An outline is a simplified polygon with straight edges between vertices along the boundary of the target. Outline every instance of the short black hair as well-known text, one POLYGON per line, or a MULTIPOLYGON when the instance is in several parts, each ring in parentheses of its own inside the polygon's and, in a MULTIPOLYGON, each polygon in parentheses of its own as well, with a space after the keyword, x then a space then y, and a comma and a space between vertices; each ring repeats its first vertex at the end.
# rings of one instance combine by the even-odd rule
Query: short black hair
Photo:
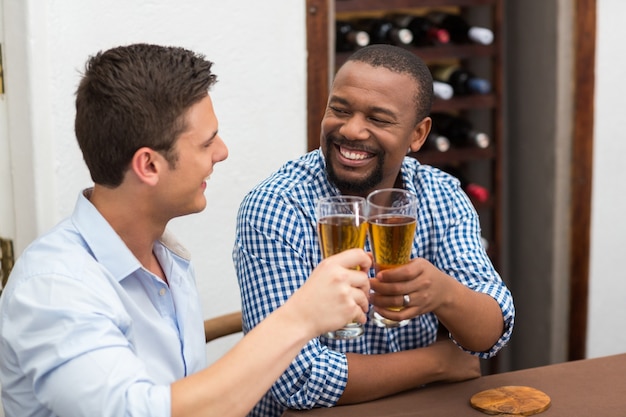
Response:
POLYGON ((400 47, 386 44, 374 44, 359 49, 348 58, 347 62, 353 61, 362 62, 374 67, 384 67, 394 72, 408 74, 415 80, 417 87, 416 97, 415 98, 417 123, 430 114, 433 101, 433 80, 432 75, 427 65, 420 57, 408 50, 400 47))

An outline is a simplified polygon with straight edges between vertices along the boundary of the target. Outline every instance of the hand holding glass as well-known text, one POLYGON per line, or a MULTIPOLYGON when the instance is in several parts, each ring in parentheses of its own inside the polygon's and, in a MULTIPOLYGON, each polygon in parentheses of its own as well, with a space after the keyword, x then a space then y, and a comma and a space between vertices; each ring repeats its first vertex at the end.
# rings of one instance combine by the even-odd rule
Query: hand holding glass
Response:
MULTIPOLYGON (((367 233, 367 225, 365 215, 365 199, 357 196, 331 196, 322 198, 318 201, 317 208, 318 236, 323 257, 325 258, 348 249, 357 248, 363 249, 367 233)), ((328 338, 339 339, 350 339, 363 335, 363 325, 357 322, 351 322, 342 328, 323 335, 328 338)))
MULTIPOLYGON (((375 191, 367 196, 369 235, 372 248, 376 273, 383 270, 394 268, 409 262, 416 229, 417 217, 417 197, 408 191, 401 189, 390 188, 375 191)), ((409 320, 396 321, 386 318, 372 310, 371 318, 376 325, 389 328, 400 327, 408 324, 409 320)), ((402 310, 404 306, 388 307, 387 310, 398 311, 402 310)))

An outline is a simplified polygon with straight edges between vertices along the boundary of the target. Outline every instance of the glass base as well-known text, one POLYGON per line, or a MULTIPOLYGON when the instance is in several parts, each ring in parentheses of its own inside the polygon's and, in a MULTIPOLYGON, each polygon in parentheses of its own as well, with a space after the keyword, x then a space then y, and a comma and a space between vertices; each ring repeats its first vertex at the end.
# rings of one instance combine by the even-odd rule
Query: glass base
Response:
POLYGON ((373 309, 370 314, 370 318, 373 322, 373 323, 379 327, 388 328, 397 328, 405 326, 411 321, 407 319, 401 321, 397 321, 389 319, 384 317, 375 311, 373 309))
POLYGON ((328 332, 323 334, 324 337, 331 339, 345 340, 349 339, 353 339, 362 336, 364 332, 364 328, 362 324, 358 323, 349 323, 342 328, 334 331, 328 332))

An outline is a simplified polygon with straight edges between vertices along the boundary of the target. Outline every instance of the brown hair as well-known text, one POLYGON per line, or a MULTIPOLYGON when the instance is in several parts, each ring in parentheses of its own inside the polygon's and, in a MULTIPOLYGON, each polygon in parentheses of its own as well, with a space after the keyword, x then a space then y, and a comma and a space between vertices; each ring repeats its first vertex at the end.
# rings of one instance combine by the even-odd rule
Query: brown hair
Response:
POLYGON ((120 185, 134 153, 142 147, 148 147, 162 153, 171 165, 175 165, 178 156, 172 151, 178 135, 185 129, 184 116, 191 106, 207 96, 210 87, 217 81, 216 75, 211 72, 212 63, 203 56, 182 48, 143 44, 134 44, 101 51, 88 59, 83 77, 76 92, 76 108, 75 131, 78 142, 92 179, 95 183, 113 187, 120 185))

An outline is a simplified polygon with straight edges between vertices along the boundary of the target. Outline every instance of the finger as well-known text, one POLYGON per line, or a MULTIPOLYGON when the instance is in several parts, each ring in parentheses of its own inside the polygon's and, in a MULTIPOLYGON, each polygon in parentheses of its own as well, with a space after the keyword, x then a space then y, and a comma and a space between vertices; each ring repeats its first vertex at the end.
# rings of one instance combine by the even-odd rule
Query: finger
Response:
POLYGON ((361 310, 363 313, 367 313, 367 312, 369 308, 369 291, 364 291, 360 289, 354 288, 353 291, 353 297, 357 305, 361 310))
POLYGON ((400 296, 409 292, 410 292, 411 281, 404 281, 396 283, 385 282, 381 282, 378 278, 370 279, 370 285, 372 290, 379 295, 384 296, 400 296))
POLYGON ((325 259, 329 261, 336 262, 343 267, 353 269, 359 267, 361 270, 368 271, 372 264, 372 259, 364 250, 360 249, 350 249, 337 254, 333 255, 325 259))
POLYGON ((368 276, 366 272, 362 271, 355 270, 351 270, 350 278, 349 282, 351 286, 356 288, 365 294, 369 294, 370 290, 370 282, 371 280, 368 276))
POLYGON ((382 295, 377 292, 375 292, 370 295, 370 300, 373 305, 379 308, 385 308, 398 307, 402 306, 403 302, 403 296, 398 294, 388 295, 382 295))
POLYGON ((423 269, 420 265, 420 258, 414 258, 409 263, 395 267, 393 268, 378 272, 376 276, 381 282, 403 282, 412 280, 416 278, 420 274, 423 269))
POLYGON ((360 307, 359 306, 355 306, 355 308, 352 321, 362 324, 365 324, 367 320, 367 316, 366 312, 362 311, 360 307))

